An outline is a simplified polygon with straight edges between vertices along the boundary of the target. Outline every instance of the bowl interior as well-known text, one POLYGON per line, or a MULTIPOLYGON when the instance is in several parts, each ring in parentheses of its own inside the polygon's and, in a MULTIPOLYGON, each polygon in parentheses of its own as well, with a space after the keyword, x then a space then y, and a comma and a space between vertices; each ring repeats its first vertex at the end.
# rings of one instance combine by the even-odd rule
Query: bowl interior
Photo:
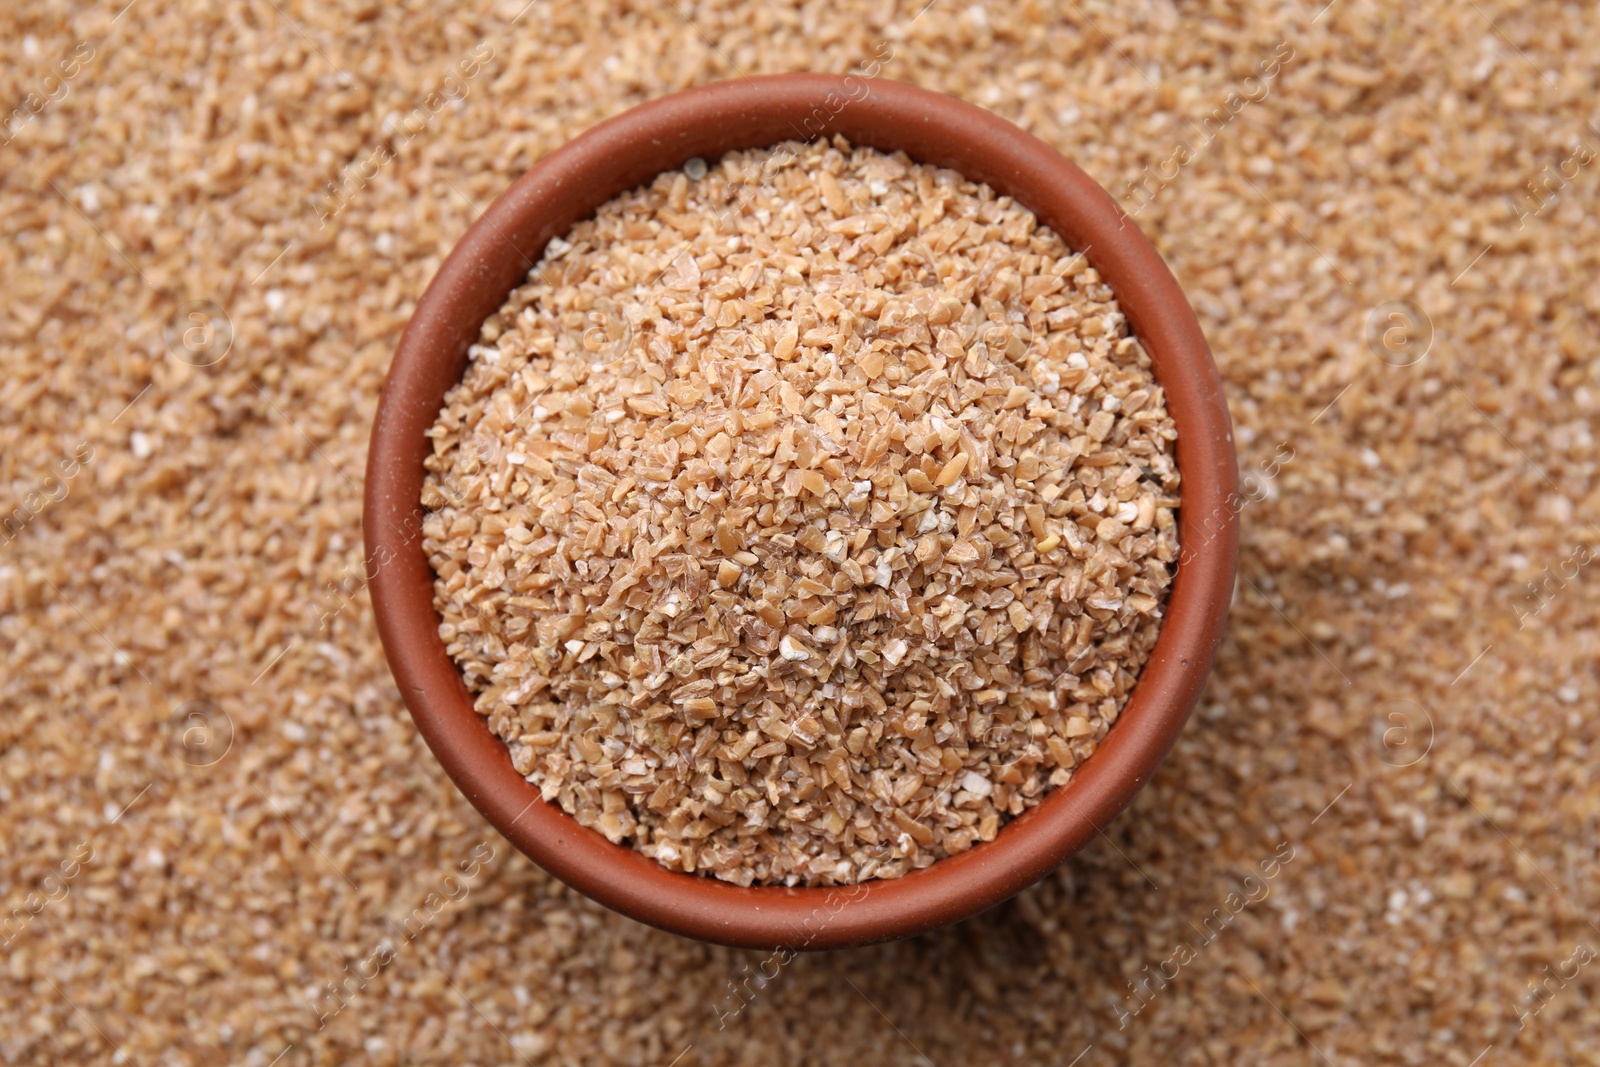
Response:
POLYGON ((946 96, 879 79, 806 74, 744 79, 705 86, 648 103, 595 127, 550 155, 514 183, 464 235, 426 291, 397 349, 376 415, 368 461, 364 521, 370 588, 380 636, 403 697, 425 739, 457 786, 515 846, 582 893, 633 918, 694 938, 744 947, 820 948, 888 940, 966 918, 1031 885, 1093 838, 1145 784, 1175 739, 1200 692, 1222 629, 1233 586, 1239 500, 1230 422, 1215 365, 1187 300, 1151 245, 1099 186, 1043 142, 990 113, 946 96), (527 276, 548 242, 611 198, 693 158, 835 133, 851 141, 958 171, 1022 202, 1098 270, 1147 350, 1179 433, 1177 459, 1182 479, 1179 537, 1182 552, 1157 643, 1114 729, 1066 785, 1002 828, 995 840, 901 878, 836 888, 741 887, 668 869, 574 821, 515 772, 503 742, 489 730, 438 634, 432 571, 422 548, 420 497, 431 428, 447 390, 459 381, 480 325, 527 276))

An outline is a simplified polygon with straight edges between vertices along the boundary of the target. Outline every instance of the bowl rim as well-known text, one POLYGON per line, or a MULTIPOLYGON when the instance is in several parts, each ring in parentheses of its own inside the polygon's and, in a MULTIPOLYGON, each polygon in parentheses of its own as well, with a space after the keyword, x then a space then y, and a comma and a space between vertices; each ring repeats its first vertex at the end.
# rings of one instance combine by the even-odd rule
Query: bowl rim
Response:
POLYGON ((439 268, 400 338, 375 414, 367 463, 363 520, 368 582, 378 631, 400 693, 426 742, 457 787, 514 846, 566 884, 626 916, 687 937, 738 947, 795 950, 858 945, 913 935, 981 912, 1036 882, 1094 838, 1148 781, 1181 730, 1201 691, 1221 636, 1234 585, 1240 501, 1230 419, 1217 370, 1192 308, 1153 246, 1104 190, 1058 151, 1003 118, 952 97, 887 79, 809 73, 743 78, 696 87, 648 102, 601 123, 546 156, 513 183, 469 228, 439 268), (1088 260, 1112 291, 1151 359, 1178 431, 1180 557, 1158 640, 1115 726, 1070 782, 1003 827, 995 840, 896 879, 833 887, 738 886, 705 876, 675 872, 575 821, 514 770, 504 743, 488 729, 439 635, 431 569, 422 547, 420 497, 431 428, 448 388, 460 379, 481 324, 527 275, 548 242, 614 196, 688 160, 818 135, 833 136, 955 170, 1019 201, 1088 260))

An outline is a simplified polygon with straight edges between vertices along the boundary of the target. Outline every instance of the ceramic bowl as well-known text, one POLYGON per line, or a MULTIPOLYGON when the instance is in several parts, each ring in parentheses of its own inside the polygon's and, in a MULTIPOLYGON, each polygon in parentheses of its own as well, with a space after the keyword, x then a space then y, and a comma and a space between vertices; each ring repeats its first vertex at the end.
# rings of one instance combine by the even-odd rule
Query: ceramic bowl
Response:
POLYGON ((513 183, 465 233, 425 292, 398 346, 376 413, 367 468, 364 520, 370 587, 379 633, 400 692, 428 745, 462 792, 511 843, 556 877, 617 912, 691 938, 744 947, 800 949, 861 944, 907 936, 972 916, 1034 883, 1095 838, 1148 781, 1182 728, 1202 688, 1225 622, 1234 580, 1239 496, 1229 413, 1209 349, 1183 292, 1150 243, 1101 187, 1045 143, 989 112, 944 95, 881 79, 795 73, 710 84, 643 104, 590 130, 552 153, 513 183), (1178 431, 1180 557, 1158 641, 1116 725, 1068 784, 1002 828, 995 840, 900 878, 834 888, 740 887, 704 876, 676 872, 575 822, 515 771, 504 743, 491 733, 440 637, 431 570, 422 546, 420 500, 432 427, 446 391, 459 381, 482 323, 526 277, 547 244, 609 199, 697 156, 711 161, 729 151, 836 134, 852 142, 955 170, 1018 200, 1088 260, 1114 292, 1133 330, 1147 350, 1178 431))

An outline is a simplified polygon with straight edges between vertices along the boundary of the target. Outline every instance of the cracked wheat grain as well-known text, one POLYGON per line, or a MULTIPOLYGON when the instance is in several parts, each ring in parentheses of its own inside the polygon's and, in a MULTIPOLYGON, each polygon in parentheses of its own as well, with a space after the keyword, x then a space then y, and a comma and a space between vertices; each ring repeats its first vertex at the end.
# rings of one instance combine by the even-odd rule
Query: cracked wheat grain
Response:
POLYGON ((832 884, 898 876, 983 841, 1070 777, 1115 721, 1155 640, 1176 551, 1174 429, 1144 353, 1097 273, 1019 205, 955 174, 838 141, 730 154, 696 181, 676 171, 611 202, 547 250, 544 260, 490 321, 437 421, 423 501, 443 637, 518 770, 578 820, 675 868, 740 883, 832 884))

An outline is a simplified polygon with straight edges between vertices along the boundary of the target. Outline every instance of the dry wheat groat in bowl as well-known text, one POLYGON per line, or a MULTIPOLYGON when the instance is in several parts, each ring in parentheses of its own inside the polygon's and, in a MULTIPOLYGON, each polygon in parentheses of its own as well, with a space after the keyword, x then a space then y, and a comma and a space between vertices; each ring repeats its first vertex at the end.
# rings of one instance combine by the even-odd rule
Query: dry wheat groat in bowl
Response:
POLYGON ((1183 724, 1209 668, 1232 586, 1237 497, 1229 421, 1209 352, 1181 292, 1145 239, 1088 178, 1043 144, 995 117, 949 98, 881 80, 792 75, 707 86, 643 106, 599 126, 541 162, 495 203, 446 260, 400 343, 374 427, 365 516, 374 603, 390 666, 425 738, 464 793, 524 852, 587 894, 634 917, 695 937, 748 946, 822 947, 898 937, 970 915, 1029 885, 1094 836, 1145 782, 1183 724))
POLYGON ((489 321, 431 431, 424 530, 446 645, 519 772, 578 821, 675 869, 746 884, 843 884, 902 875, 995 838, 1001 826, 1065 784, 1114 723, 1155 640, 1177 552, 1175 430, 1145 354, 1096 271, 1017 203, 955 173, 835 139, 729 153, 708 170, 700 160, 610 201, 547 250, 529 279, 489 321))

